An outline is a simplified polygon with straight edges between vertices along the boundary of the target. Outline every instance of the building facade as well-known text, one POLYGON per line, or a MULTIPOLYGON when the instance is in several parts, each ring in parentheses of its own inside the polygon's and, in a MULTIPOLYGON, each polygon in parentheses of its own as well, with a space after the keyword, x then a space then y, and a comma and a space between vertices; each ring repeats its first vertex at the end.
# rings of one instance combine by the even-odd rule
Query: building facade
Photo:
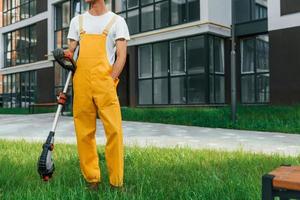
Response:
POLYGON ((270 54, 269 61, 271 69, 270 88, 270 93, 271 103, 276 104, 290 104, 299 103, 300 99, 300 80, 299 76, 300 72, 300 59, 299 55, 300 49, 300 1, 288 0, 272 0, 269 4, 270 9, 269 14, 268 27, 270 43, 270 54))
MULTIPOLYGON (((128 25, 131 36, 128 46, 128 53, 126 65, 120 78, 120 83, 118 87, 118 94, 122 106, 139 107, 223 105, 230 103, 230 48, 231 26, 231 0, 114 0, 107 3, 108 8, 124 18, 128 25)), ((67 73, 56 64, 51 56, 47 57, 54 48, 67 48, 67 34, 71 18, 87 10, 89 6, 82 0, 70 0, 66 1, 56 0, 3 0, 2 18, 3 26, 0 30, 0 72, 3 76, 2 85, 2 107, 27 107, 31 104, 54 102, 56 94, 63 86, 67 73)), ((268 104, 297 103, 300 99, 299 90, 296 86, 300 79, 296 79, 297 65, 300 61, 296 53, 299 47, 300 38, 295 34, 299 28, 299 23, 289 21, 299 18, 295 1, 265 0, 235 0, 235 19, 237 39, 237 71, 238 101, 244 104, 268 104), (279 39, 284 34, 289 38, 285 40, 279 39), (283 46, 294 48, 283 51, 283 46), (282 22, 277 24, 279 17, 282 22)))

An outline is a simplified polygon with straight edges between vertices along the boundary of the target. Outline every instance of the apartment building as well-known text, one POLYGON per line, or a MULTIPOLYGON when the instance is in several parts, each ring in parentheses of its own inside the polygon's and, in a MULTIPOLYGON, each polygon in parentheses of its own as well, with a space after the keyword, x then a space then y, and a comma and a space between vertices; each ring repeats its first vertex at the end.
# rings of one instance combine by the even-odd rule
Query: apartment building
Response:
POLYGON ((0 30, 1 35, 0 40, 1 47, 0 50, 0 72, 3 76, 3 86, 2 101, 3 107, 28 107, 29 104, 34 102, 46 100, 54 95, 48 92, 52 90, 51 69, 53 62, 46 59, 45 56, 47 53, 47 34, 48 30, 47 25, 47 20, 48 16, 47 9, 47 0, 2 0, 2 21, 3 26, 0 30))
POLYGON ((268 14, 269 18, 268 23, 268 28, 270 43, 270 55, 269 59, 270 67, 270 98, 272 104, 291 104, 300 102, 300 80, 299 76, 300 72, 300 32, 300 1, 290 0, 273 0, 269 2, 269 10, 268 14))
MULTIPOLYGON (((230 104, 230 48, 231 26, 231 0, 114 0, 107 3, 108 8, 125 18, 131 35, 131 39, 128 44, 128 56, 118 89, 119 98, 122 106, 140 107, 223 105, 230 104)), ((82 0, 3 0, 3 26, 0 30, 1 37, 0 42, 1 47, 0 71, 3 75, 3 107, 27 107, 31 104, 37 103, 54 102, 57 91, 61 89, 66 77, 66 72, 58 66, 51 57, 46 57, 54 48, 67 48, 67 36, 70 19, 88 9, 88 5, 82 0)), ((245 104, 282 104, 297 103, 300 99, 296 77, 298 68, 299 58, 296 53, 300 39, 296 33, 299 28, 296 1, 288 0, 234 0, 236 16, 235 20, 237 40, 237 76, 238 102, 245 104), (285 40, 281 38, 282 35, 290 36, 292 31, 294 35, 285 40), (285 44, 286 51, 281 50, 285 44), (277 24, 279 17, 282 22, 277 24)))

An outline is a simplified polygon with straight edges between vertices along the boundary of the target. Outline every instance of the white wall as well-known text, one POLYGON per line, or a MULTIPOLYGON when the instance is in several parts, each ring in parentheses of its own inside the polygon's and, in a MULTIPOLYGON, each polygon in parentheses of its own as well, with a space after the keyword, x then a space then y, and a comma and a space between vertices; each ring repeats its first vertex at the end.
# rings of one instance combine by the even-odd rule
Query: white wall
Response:
POLYGON ((179 37, 183 37, 197 34, 210 33, 225 37, 230 37, 231 33, 230 34, 231 18, 231 0, 200 0, 200 20, 188 23, 178 25, 156 30, 138 34, 131 36, 131 39, 128 44, 129 46, 138 45, 145 43, 155 42, 163 40, 171 39, 179 37))
POLYGON ((268 3, 268 27, 269 31, 275 30, 288 28, 300 26, 300 13, 296 13, 287 15, 281 16, 280 2, 280 0, 269 0, 268 3))
MULTIPOLYGON (((219 24, 225 26, 230 27, 231 25, 231 0, 206 0, 204 1, 208 1, 208 9, 207 7, 208 13, 208 21, 219 24)), ((204 0, 200 0, 202 1, 204 0)))

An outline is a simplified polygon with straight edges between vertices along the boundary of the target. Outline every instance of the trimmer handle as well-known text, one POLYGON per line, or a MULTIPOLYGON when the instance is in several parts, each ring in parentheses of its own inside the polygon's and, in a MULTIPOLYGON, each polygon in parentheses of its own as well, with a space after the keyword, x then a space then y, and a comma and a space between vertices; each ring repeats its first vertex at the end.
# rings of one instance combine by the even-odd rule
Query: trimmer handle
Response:
POLYGON ((68 70, 70 70, 74 73, 76 69, 76 64, 74 60, 73 59, 73 54, 69 51, 64 51, 64 50, 60 48, 53 50, 53 55, 56 61, 64 68, 68 70))

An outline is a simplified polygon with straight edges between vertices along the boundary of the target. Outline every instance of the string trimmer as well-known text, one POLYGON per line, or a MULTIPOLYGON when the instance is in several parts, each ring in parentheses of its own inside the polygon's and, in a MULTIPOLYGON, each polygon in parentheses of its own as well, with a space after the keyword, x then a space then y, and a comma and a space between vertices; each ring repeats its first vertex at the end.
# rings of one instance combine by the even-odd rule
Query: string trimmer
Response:
POLYGON ((67 93, 68 87, 72 77, 72 75, 75 71, 76 67, 75 61, 73 60, 72 55, 71 53, 67 53, 62 49, 57 49, 53 51, 53 55, 56 61, 65 69, 69 71, 65 85, 63 91, 58 94, 57 101, 58 105, 56 113, 54 119, 51 131, 50 131, 45 143, 43 145, 43 149, 38 161, 37 165, 39 174, 44 181, 48 181, 52 176, 55 169, 54 162, 52 156, 52 155, 54 148, 54 138, 55 132, 57 125, 58 120, 63 107, 65 106, 67 98, 67 93))

